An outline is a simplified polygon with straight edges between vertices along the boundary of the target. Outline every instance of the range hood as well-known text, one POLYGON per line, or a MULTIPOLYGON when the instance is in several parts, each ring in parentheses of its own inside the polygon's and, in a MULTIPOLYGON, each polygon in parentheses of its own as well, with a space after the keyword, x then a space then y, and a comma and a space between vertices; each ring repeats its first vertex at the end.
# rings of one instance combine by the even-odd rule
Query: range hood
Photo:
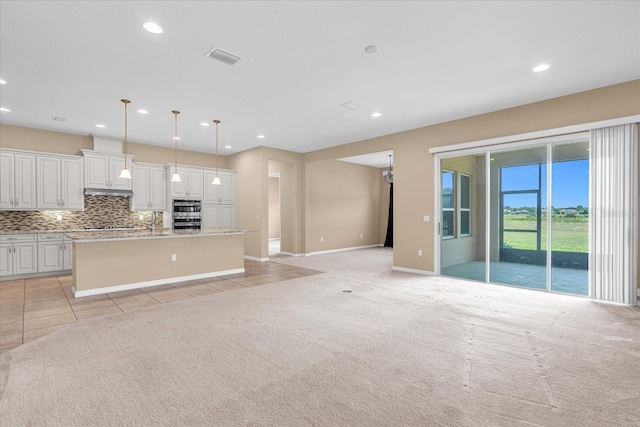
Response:
POLYGON ((111 189, 85 188, 84 193, 85 195, 98 196, 107 196, 128 197, 133 197, 133 190, 111 189))

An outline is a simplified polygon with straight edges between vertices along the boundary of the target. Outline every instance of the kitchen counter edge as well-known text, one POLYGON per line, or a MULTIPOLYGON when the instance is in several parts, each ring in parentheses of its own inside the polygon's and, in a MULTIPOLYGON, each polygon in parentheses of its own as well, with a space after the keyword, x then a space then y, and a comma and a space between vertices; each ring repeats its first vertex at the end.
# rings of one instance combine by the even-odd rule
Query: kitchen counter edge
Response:
POLYGON ((245 230, 229 229, 213 229, 191 230, 158 229, 154 231, 148 230, 132 230, 94 231, 68 232, 62 232, 69 238, 74 241, 81 242, 97 242, 102 241, 125 240, 166 238, 201 237, 208 236, 243 235, 245 230))

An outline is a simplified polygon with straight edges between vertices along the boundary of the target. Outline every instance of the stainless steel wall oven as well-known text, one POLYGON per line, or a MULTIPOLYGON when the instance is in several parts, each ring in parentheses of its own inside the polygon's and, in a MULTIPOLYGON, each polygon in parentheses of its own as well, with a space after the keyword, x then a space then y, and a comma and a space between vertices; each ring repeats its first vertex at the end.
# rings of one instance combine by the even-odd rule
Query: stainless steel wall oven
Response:
POLYGON ((173 229, 201 229, 202 219, 202 211, 201 213, 202 204, 201 200, 189 199, 174 199, 172 203, 173 221, 173 229))

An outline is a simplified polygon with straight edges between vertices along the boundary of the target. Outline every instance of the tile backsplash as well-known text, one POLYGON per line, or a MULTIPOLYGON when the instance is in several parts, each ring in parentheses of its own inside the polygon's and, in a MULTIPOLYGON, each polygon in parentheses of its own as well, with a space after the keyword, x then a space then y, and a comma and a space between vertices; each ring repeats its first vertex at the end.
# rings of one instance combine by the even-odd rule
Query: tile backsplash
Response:
MULTIPOLYGON (((151 211, 130 211, 129 197, 101 196, 84 196, 84 211, 0 211, 0 232, 26 232, 64 230, 77 230, 95 226, 132 226, 136 228, 151 227, 151 211), (61 215, 61 220, 57 220, 57 215, 61 215), (138 218, 142 215, 142 219, 138 218)), ((162 228, 163 221, 162 212, 158 212, 156 226, 162 228)))

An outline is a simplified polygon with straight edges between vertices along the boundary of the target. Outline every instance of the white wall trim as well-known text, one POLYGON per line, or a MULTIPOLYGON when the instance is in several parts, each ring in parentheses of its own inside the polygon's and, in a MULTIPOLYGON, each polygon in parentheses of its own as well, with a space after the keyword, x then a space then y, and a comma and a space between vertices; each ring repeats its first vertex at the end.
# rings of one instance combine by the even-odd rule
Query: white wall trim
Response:
POLYGON ((625 117, 575 125, 520 134, 493 138, 450 145, 430 148, 429 153, 434 154, 484 147, 493 145, 542 138, 547 137, 588 131, 592 129, 607 127, 640 122, 640 115, 634 115, 625 117))
POLYGON ((381 247, 384 245, 382 244, 372 244, 374 245, 369 245, 353 247, 335 249, 329 250, 306 253, 305 256, 309 256, 316 255, 332 253, 347 251, 377 247, 381 247))
POLYGON ((233 269, 215 272, 198 274, 186 276, 182 276, 164 279, 133 283, 99 288, 86 290, 77 291, 74 285, 72 287, 72 292, 76 298, 81 297, 135 289, 186 281, 195 280, 234 274, 244 273, 246 269, 242 268, 233 269))
POLYGON ((424 275, 432 276, 436 276, 436 273, 432 271, 416 269, 403 267, 396 266, 392 266, 392 271, 397 271, 409 273, 424 275))
POLYGON ((295 257, 303 257, 307 255, 303 253, 296 253, 296 254, 289 252, 285 252, 281 251, 280 254, 295 257))
POLYGON ((269 258, 262 258, 246 255, 244 255, 244 259, 260 262, 265 262, 269 261, 269 258))

